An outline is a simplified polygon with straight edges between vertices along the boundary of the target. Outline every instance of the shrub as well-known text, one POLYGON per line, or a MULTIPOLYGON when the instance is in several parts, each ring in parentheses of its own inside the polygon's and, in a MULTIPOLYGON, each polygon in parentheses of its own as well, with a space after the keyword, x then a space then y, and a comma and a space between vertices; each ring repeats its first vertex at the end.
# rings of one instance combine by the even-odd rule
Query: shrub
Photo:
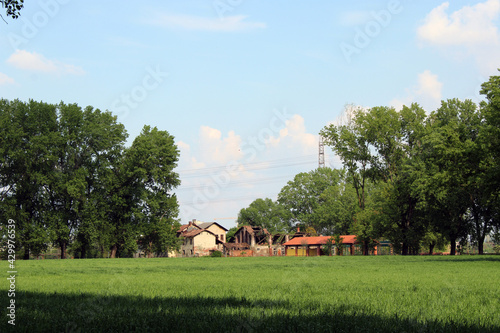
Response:
POLYGON ((220 251, 213 251, 210 255, 210 257, 222 257, 222 252, 220 251))

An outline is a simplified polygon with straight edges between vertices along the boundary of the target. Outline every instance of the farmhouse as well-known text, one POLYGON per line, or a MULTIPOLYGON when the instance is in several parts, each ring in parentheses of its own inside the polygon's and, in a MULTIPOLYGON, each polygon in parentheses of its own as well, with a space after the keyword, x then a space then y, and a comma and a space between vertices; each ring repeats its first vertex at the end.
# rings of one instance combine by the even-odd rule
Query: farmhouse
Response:
POLYGON ((227 229, 215 222, 206 222, 204 223, 199 221, 193 220, 186 225, 182 225, 177 232, 178 237, 183 237, 183 243, 181 246, 180 255, 185 257, 200 256, 205 256, 209 255, 214 251, 222 251, 227 229))

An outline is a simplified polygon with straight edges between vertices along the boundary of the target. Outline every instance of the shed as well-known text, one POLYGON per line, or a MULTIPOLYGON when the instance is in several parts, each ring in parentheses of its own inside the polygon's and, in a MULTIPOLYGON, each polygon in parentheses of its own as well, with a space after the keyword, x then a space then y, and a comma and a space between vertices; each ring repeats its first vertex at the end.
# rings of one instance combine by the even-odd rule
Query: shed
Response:
MULTIPOLYGON (((285 248, 286 256, 317 256, 321 255, 321 248, 327 243, 331 236, 317 236, 315 237, 300 237, 294 238, 284 243, 285 248)), ((355 243, 357 243, 355 235, 342 235, 341 237, 344 245, 348 245, 350 254, 354 254, 354 247, 355 243)))

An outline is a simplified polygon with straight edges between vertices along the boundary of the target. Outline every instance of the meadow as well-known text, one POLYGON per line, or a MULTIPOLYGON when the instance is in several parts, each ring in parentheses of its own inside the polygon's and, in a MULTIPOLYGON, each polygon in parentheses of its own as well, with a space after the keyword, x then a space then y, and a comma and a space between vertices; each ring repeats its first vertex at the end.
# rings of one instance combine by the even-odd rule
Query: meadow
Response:
MULTIPOLYGON (((348 256, 343 257, 195 258, 52 260, 16 261, 16 332, 144 332, 148 331, 183 332, 500 332, 500 256, 369 256, 348 256)), ((0 332, 14 331, 7 322, 8 284, 3 277, 0 286, 0 303, 2 310, 0 332)), ((6 261, 0 261, 0 269, 7 278, 8 269, 6 261)))

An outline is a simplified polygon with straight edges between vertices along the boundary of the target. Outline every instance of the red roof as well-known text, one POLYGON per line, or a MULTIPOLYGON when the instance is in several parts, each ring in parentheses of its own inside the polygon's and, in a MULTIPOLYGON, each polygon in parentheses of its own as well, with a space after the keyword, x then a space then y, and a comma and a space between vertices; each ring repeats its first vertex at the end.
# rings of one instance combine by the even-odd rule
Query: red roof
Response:
MULTIPOLYGON (((296 237, 285 243, 283 245, 288 246, 292 246, 313 245, 322 245, 326 244, 328 240, 332 237, 330 236, 318 236, 314 237, 296 237)), ((345 244, 352 244, 356 243, 356 235, 341 235, 342 243, 345 244)))

